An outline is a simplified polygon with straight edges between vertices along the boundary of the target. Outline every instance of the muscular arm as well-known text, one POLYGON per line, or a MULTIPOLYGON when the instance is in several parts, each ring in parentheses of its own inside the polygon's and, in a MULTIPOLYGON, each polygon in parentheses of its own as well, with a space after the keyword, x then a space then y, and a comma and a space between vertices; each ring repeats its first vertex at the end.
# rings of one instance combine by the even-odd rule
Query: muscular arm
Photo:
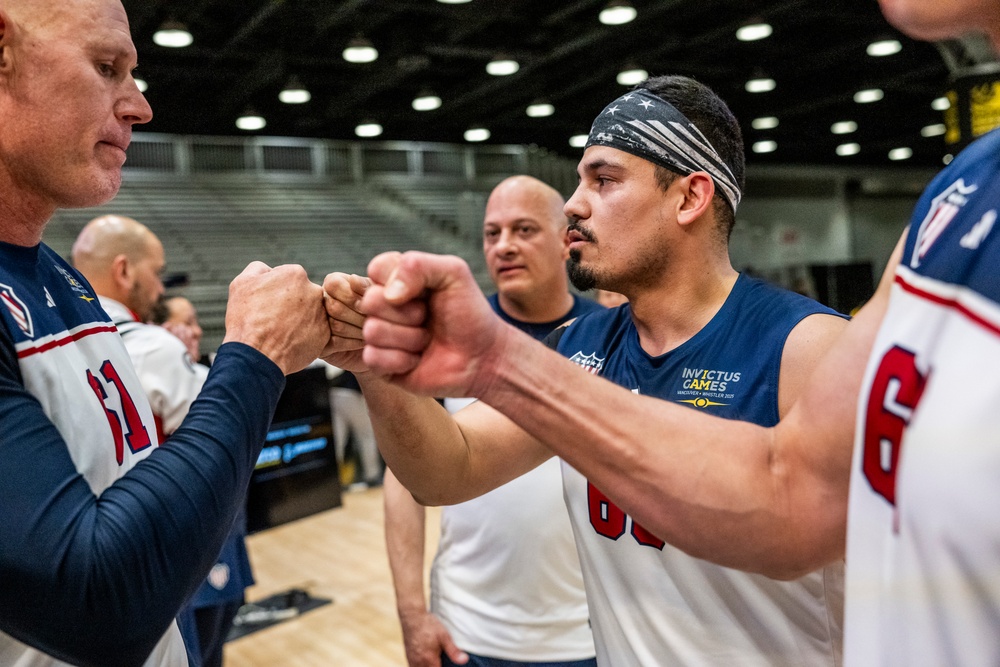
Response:
POLYGON ((886 308, 894 260, 874 297, 842 333, 818 365, 802 395, 779 425, 772 429, 716 418, 651 398, 638 396, 580 371, 549 350, 520 341, 504 357, 521 361, 499 365, 496 377, 480 397, 545 443, 588 478, 645 528, 691 555, 729 566, 782 578, 796 577, 843 556, 849 475, 858 392, 870 348, 886 308))
MULTIPOLYGON (((807 388, 780 425, 772 429, 712 417, 653 398, 636 395, 578 368, 566 359, 514 330, 492 328, 456 295, 466 292, 463 282, 471 282, 451 259, 387 258, 391 269, 372 263, 383 289, 369 290, 363 305, 369 310, 364 361, 417 392, 458 386, 464 395, 476 395, 577 469, 649 531, 695 556, 728 566, 784 578, 792 578, 843 556, 848 483, 857 398, 866 360, 887 304, 892 275, 901 250, 899 246, 874 298, 843 331, 817 368, 807 388), (429 345, 415 341, 406 314, 392 306, 392 298, 403 302, 408 294, 430 293, 429 345), (449 358, 460 348, 477 360, 473 373, 450 369, 435 361, 449 358), (461 315, 449 320, 451 301, 463 306, 461 315), (449 330, 448 321, 462 322, 449 330)), ((464 464, 453 469, 457 474, 476 469, 479 458, 491 459, 479 446, 490 439, 468 438, 464 464)), ((402 457, 393 468, 407 486, 401 471, 434 468, 417 457, 402 457)))
POLYGON ((848 321, 838 316, 820 313, 808 316, 799 322, 788 335, 782 353, 778 394, 779 417, 784 418, 806 388, 813 371, 832 347, 847 325, 848 321))
POLYGON ((468 658, 458 648, 442 622, 429 611, 424 592, 424 564, 426 521, 426 511, 396 479, 390 470, 386 470, 384 482, 385 529, 387 550, 408 663, 410 667, 440 667, 442 650, 457 664, 464 664, 468 658))
POLYGON ((141 664, 165 631, 183 602, 204 578, 229 531, 255 463, 262 443, 284 382, 281 370, 261 354, 238 342, 223 345, 201 395, 167 447, 159 448, 97 497, 76 470, 62 438, 35 399, 22 387, 9 344, 0 365, 0 452, 5 464, 0 479, 0 506, 5 510, 0 525, 0 567, 4 583, 0 588, 0 630, 65 661, 102 667, 141 664))
POLYGON ((452 416, 434 399, 416 396, 389 383, 371 373, 357 375, 367 402, 377 442, 387 466, 420 504, 428 505, 456 504, 479 496, 535 468, 551 456, 552 452, 499 412, 478 401, 452 416))

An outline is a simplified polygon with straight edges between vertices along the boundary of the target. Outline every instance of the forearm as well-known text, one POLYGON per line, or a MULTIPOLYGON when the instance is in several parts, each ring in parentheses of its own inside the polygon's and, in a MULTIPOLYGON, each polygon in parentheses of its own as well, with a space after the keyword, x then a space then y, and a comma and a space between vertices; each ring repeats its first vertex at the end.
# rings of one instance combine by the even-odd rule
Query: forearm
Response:
MULTIPOLYGON (((751 424, 714 418, 655 398, 640 396, 584 371, 552 351, 519 334, 508 342, 503 362, 497 364, 491 381, 480 398, 506 415, 572 465, 636 521, 651 532, 690 554, 729 566, 780 576, 794 576, 842 555, 847 480, 854 413, 853 405, 820 416, 819 427, 831 429, 820 442, 812 429, 809 443, 801 442, 798 428, 766 429, 751 424), (812 450, 829 452, 827 457, 810 458, 812 450)), ((860 370, 853 373, 837 391, 856 396, 851 387, 860 382, 860 370)), ((849 357, 841 353, 832 364, 836 371, 825 376, 825 382, 839 374, 849 357)), ((812 390, 818 394, 830 391, 820 382, 812 390)), ((814 399, 809 407, 825 403, 814 399)))
POLYGON ((388 558, 394 586, 398 612, 401 618, 410 613, 426 613, 427 607, 424 591, 424 560, 426 521, 425 510, 400 483, 391 471, 387 469, 384 480, 385 533, 388 558))
POLYGON ((371 373, 358 374, 358 379, 366 400, 377 443, 387 467, 394 473, 396 478, 420 503, 428 505, 445 504, 458 501, 448 493, 457 487, 456 480, 469 478, 468 448, 463 435, 452 416, 434 399, 416 396, 390 384, 371 373))
MULTIPOLYGON (((159 448, 96 498, 77 471, 59 434, 37 407, 27 402, 16 410, 36 410, 39 416, 5 448, 5 473, 0 483, 0 498, 7 514, 0 527, 0 568, 6 584, 0 588, 0 628, 17 638, 65 660, 88 665, 139 664, 170 624, 179 607, 204 577, 230 529, 260 449, 283 382, 280 371, 255 352, 241 346, 220 351, 219 366, 168 447, 159 448)), ((0 416, 6 426, 17 418, 5 410, 0 416)))

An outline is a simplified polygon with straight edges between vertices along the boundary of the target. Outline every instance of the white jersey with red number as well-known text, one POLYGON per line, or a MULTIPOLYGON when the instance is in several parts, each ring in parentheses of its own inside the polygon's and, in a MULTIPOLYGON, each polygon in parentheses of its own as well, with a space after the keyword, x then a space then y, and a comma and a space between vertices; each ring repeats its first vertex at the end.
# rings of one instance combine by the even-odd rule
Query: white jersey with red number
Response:
POLYGON ((122 304, 106 297, 100 296, 100 303, 118 328, 153 411, 160 437, 173 433, 183 421, 190 407, 207 379, 208 369, 192 360, 183 342, 163 327, 138 322, 132 312, 122 304))
POLYGON ((932 183, 916 209, 883 324, 875 342, 859 404, 857 438, 853 462, 848 523, 847 596, 845 663, 854 667, 1000 665, 1000 407, 1000 239, 994 225, 1000 205, 1000 132, 994 132, 968 148, 932 183))
MULTIPOLYGON (((98 495, 153 451, 158 443, 152 412, 119 334, 90 291, 69 268, 46 249, 7 247, 10 265, 0 267, 0 304, 11 317, 11 329, 24 387, 37 398, 43 410, 65 440, 71 459, 94 493, 98 495)), ((0 632, 0 665, 7 667, 55 667, 67 664, 28 646, 6 634, 0 632)), ((187 656, 177 625, 173 624, 145 662, 143 667, 187 667, 187 656)), ((18 434, 4 434, 8 437, 29 437, 18 434)), ((101 613, 97 608, 86 613, 101 613)), ((85 613, 78 608, 71 613, 85 613)))

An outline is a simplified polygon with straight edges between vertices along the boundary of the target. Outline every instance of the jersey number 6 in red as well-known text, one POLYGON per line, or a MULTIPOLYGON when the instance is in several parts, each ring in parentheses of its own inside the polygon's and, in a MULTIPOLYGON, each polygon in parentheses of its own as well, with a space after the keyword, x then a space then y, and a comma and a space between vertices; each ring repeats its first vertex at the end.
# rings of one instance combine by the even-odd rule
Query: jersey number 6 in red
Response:
POLYGON ((124 443, 127 443, 132 453, 136 453, 150 446, 151 442, 145 426, 142 422, 134 402, 118 373, 110 361, 106 359, 100 368, 100 372, 107 384, 113 387, 119 396, 122 413, 121 417, 107 405, 109 396, 105 385, 88 369, 86 374, 88 382, 100 401, 113 435, 115 445, 116 459, 119 465, 123 464, 124 443))
MULTIPOLYGON (((612 540, 616 540, 626 532, 627 515, 596 487, 588 481, 587 485, 588 505, 590 521, 597 533, 612 540)), ((665 542, 657 537, 637 523, 632 519, 632 536, 639 544, 657 549, 663 549, 665 542)))
POLYGON ((867 407, 863 457, 863 472, 874 491, 895 506, 896 479, 904 431, 909 422, 925 388, 927 376, 918 371, 913 353, 897 346, 889 350, 883 358, 874 377, 867 407))

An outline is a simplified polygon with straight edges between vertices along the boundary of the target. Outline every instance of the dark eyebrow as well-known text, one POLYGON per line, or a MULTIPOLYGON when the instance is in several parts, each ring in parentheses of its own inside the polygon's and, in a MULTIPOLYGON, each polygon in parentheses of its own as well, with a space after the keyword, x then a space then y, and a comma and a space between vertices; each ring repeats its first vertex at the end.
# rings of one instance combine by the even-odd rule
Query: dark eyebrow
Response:
POLYGON ((622 171, 625 167, 618 163, 609 161, 603 158, 597 158, 579 165, 579 171, 584 172, 592 172, 601 169, 608 169, 618 171, 622 171))

